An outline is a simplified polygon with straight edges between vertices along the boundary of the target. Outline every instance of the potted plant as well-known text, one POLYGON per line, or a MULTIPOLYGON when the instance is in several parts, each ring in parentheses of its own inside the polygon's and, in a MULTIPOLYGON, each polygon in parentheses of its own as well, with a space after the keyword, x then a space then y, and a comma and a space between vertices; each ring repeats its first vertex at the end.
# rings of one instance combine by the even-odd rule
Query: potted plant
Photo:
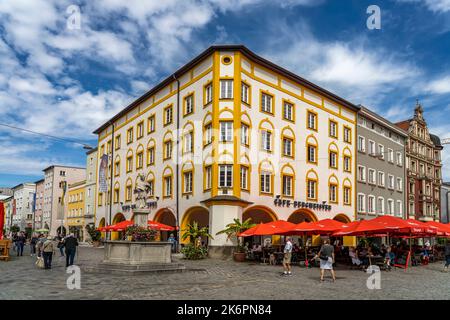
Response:
POLYGON ((99 247, 100 243, 101 236, 101 232, 94 227, 96 226, 92 223, 85 226, 86 230, 91 238, 92 242, 92 245, 95 247, 99 247))
POLYGON ((208 231, 208 227, 199 227, 197 222, 193 222, 193 224, 188 224, 186 229, 182 230, 183 234, 181 238, 183 240, 189 239, 189 243, 181 249, 181 251, 186 259, 193 260, 202 259, 206 257, 208 252, 206 247, 202 246, 200 239, 205 237, 208 238, 213 239, 212 235, 208 231))
POLYGON ((255 226, 255 224, 251 223, 251 218, 249 218, 243 222, 235 218, 233 222, 228 224, 224 230, 218 232, 217 234, 227 234, 227 241, 232 238, 236 238, 236 245, 235 249, 233 253, 234 261, 241 262, 245 261, 246 253, 246 249, 242 243, 242 237, 237 236, 244 231, 255 226))

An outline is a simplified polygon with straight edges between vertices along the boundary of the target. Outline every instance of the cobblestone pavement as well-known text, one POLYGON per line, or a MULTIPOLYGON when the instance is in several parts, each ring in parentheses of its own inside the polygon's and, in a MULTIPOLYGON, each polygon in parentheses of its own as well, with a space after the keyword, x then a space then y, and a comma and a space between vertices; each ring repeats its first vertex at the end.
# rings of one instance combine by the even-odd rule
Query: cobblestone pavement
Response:
MULTIPOLYGON (((427 266, 414 267, 405 272, 401 269, 381 273, 381 290, 369 290, 365 284, 369 274, 355 270, 337 269, 337 281, 333 284, 328 276, 328 280, 320 284, 318 268, 306 269, 294 265, 292 277, 280 277, 282 267, 247 263, 237 263, 228 260, 210 259, 199 261, 182 261, 190 271, 179 273, 150 274, 129 276, 81 272, 81 290, 69 290, 65 284, 69 274, 65 274, 64 259, 59 258, 59 252, 55 256, 52 270, 42 270, 34 266, 35 258, 29 256, 17 257, 13 256, 9 262, 0 261, 0 299, 199 299, 203 300, 214 299, 392 299, 450 299, 450 273, 443 273, 441 261, 427 266)), ((76 263, 80 267, 98 262, 103 258, 103 248, 80 247, 76 263)), ((24 254, 29 252, 27 248, 24 254)))

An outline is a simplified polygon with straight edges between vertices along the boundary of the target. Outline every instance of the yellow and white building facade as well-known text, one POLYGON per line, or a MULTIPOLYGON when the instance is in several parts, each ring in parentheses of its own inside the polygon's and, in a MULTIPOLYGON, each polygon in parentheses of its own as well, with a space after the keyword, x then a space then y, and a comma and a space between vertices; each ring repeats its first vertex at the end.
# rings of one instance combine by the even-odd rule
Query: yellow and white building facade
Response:
POLYGON ((66 218, 65 220, 67 224, 66 226, 69 231, 69 233, 73 233, 76 238, 80 241, 84 241, 85 235, 85 211, 84 213, 85 205, 85 193, 86 181, 84 180, 69 185, 67 193, 67 203, 66 218))
POLYGON ((98 157, 97 182, 103 153, 109 155, 109 166, 113 165, 112 188, 109 174, 107 178, 108 188, 113 194, 97 192, 96 226, 101 226, 132 218, 132 209, 135 202, 134 188, 139 174, 144 174, 151 187, 153 198, 149 200, 150 219, 179 227, 181 234, 186 226, 194 221, 208 228, 215 239, 209 240, 210 252, 232 246, 225 235, 215 235, 235 218, 244 219, 251 217, 254 223, 283 219, 296 223, 306 220, 313 221, 329 218, 347 222, 355 219, 356 114, 359 108, 347 101, 292 73, 258 56, 242 45, 223 45, 211 47, 127 107, 95 131, 98 136, 98 157), (111 196, 112 208, 108 207, 111 196))

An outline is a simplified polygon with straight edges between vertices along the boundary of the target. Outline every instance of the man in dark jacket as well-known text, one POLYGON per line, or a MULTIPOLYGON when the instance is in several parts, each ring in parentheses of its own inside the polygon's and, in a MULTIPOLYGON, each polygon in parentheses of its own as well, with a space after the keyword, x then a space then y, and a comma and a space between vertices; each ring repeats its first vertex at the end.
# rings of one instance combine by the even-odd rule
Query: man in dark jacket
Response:
POLYGON ((20 232, 17 237, 16 239, 17 251, 17 256, 23 256, 23 252, 25 243, 26 242, 26 238, 23 232, 20 232))
POLYGON ((70 234, 64 241, 65 252, 66 256, 66 267, 73 265, 74 258, 76 253, 76 248, 78 245, 77 237, 76 239, 73 234, 70 234))

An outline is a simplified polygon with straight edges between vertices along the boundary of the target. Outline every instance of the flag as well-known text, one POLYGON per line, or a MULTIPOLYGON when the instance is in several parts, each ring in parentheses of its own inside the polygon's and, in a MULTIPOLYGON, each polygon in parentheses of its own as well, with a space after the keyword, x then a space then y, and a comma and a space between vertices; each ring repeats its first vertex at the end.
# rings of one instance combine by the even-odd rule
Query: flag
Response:
POLYGON ((106 172, 108 164, 108 155, 104 154, 101 158, 99 174, 99 192, 107 192, 107 189, 106 172))
POLYGON ((3 239, 3 232, 4 222, 5 216, 4 203, 0 201, 0 239, 3 239))

